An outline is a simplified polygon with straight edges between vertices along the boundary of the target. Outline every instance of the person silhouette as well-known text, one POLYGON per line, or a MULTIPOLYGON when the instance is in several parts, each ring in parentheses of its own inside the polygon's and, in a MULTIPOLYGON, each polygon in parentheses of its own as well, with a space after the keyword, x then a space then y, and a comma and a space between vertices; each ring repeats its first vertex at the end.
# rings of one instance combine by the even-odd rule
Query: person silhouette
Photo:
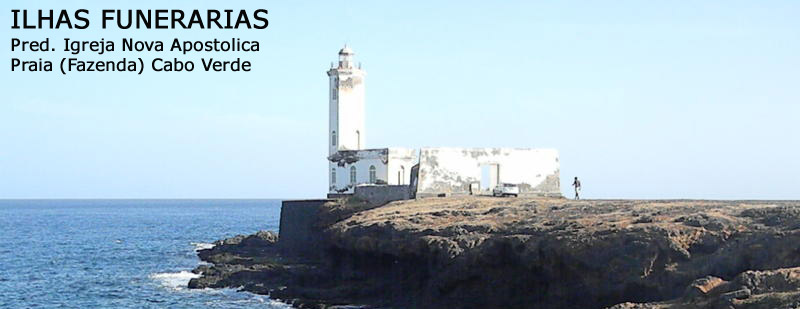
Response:
POLYGON ((578 179, 578 177, 575 177, 572 186, 574 187, 575 191, 575 199, 578 200, 580 199, 579 194, 579 193, 581 189, 581 183, 578 179))

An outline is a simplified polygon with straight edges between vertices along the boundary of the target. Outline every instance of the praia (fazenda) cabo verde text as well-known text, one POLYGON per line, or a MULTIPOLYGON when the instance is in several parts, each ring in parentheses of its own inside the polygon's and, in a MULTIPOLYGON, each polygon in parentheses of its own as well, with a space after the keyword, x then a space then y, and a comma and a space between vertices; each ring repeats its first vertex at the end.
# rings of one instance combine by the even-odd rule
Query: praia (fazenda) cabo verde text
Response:
MULTIPOLYGON (((60 71, 65 75, 69 72, 130 72, 142 74, 144 70, 144 61, 141 57, 137 58, 126 58, 124 57, 119 60, 105 60, 101 61, 89 60, 83 60, 76 58, 62 58, 60 64, 60 71)), ((201 66, 205 71, 226 72, 249 72, 252 68, 252 62, 238 58, 234 60, 220 60, 212 58, 200 58, 201 66)), ((195 70, 195 61, 176 58, 167 59, 161 58, 154 58, 150 63, 151 70, 155 72, 191 72, 195 70)), ((12 58, 11 71, 34 72, 49 72, 53 71, 53 62, 40 58, 36 61, 21 60, 17 58, 12 58)))
MULTIPOLYGON (((129 38, 122 38, 120 43, 122 52, 131 51, 135 52, 154 51, 159 52, 167 50, 171 52, 180 52, 184 54, 191 52, 255 52, 259 51, 259 42, 255 41, 243 40, 239 38, 232 38, 228 40, 223 40, 215 39, 203 41, 197 40, 183 40, 176 38, 171 41, 166 49, 164 41, 156 40, 150 40, 146 41, 129 38)), ((88 41, 73 40, 68 38, 63 38, 64 42, 63 51, 76 55, 85 52, 93 52, 101 55, 107 52, 112 52, 116 50, 116 45, 113 40, 106 40, 102 38, 100 40, 88 41)), ((49 37, 41 41, 27 41, 16 38, 12 38, 11 47, 11 51, 24 51, 43 52, 52 51, 49 37)))

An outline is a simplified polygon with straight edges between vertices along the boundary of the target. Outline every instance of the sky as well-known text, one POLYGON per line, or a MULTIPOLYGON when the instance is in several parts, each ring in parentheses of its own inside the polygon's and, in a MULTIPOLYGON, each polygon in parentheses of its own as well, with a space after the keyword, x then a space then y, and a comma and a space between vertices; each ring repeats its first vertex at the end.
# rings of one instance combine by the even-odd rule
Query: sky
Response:
POLYGON ((572 177, 581 177, 584 198, 800 199, 800 127, 800 2, 794 1, 408 1, 173 1, 168 7, 160 1, 2 1, 0 10, 2 93, 0 101, 0 198, 322 198, 327 191, 327 69, 346 42, 367 71, 366 147, 513 147, 556 148, 560 154, 562 191, 569 197, 572 177), (11 37, 31 40, 51 37, 51 44, 61 50, 63 37, 79 40, 161 39, 202 40, 239 38, 260 41, 260 52, 177 55, 173 53, 135 53, 79 54, 86 60, 115 60, 125 57, 175 57, 198 61, 200 57, 250 60, 254 70, 236 73, 179 72, 166 74, 78 73, 69 75, 10 71, 10 58, 60 60, 66 53, 11 52, 11 37), (101 9, 162 9, 268 9, 269 27, 263 30, 124 30, 99 28, 99 14, 101 9), (86 30, 11 30, 11 9, 82 9, 89 9, 92 25, 86 30))

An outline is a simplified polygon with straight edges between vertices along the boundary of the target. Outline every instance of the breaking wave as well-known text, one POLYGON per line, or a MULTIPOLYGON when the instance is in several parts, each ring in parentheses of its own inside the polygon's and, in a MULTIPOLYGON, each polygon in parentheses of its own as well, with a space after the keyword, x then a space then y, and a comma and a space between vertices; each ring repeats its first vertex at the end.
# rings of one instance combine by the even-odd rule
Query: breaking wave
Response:
POLYGON ((194 248, 195 253, 197 251, 206 249, 210 249, 214 247, 214 244, 210 243, 206 243, 192 242, 191 245, 192 245, 196 248, 194 248))
POLYGON ((186 289, 190 280, 193 278, 197 278, 201 276, 188 271, 181 271, 176 273, 156 273, 149 276, 150 278, 160 282, 162 286, 173 289, 177 290, 182 289, 186 289))

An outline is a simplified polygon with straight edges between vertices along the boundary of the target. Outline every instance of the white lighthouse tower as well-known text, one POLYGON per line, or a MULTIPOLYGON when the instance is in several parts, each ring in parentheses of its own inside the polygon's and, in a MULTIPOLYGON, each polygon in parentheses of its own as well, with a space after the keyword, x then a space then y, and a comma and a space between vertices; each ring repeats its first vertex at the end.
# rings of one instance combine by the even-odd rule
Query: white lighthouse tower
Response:
POLYGON ((402 185, 410 184, 411 170, 418 160, 418 151, 413 149, 395 148, 367 148, 365 140, 365 72, 354 61, 354 51, 345 45, 338 53, 339 59, 327 72, 329 79, 329 116, 328 147, 329 197, 345 194, 353 194, 357 186, 402 185))
POLYGON ((329 129, 328 133, 329 139, 329 156, 341 150, 359 150, 365 148, 365 80, 366 72, 354 63, 354 52, 346 45, 339 52, 339 58, 338 65, 332 65, 331 69, 326 72, 329 77, 329 129))

